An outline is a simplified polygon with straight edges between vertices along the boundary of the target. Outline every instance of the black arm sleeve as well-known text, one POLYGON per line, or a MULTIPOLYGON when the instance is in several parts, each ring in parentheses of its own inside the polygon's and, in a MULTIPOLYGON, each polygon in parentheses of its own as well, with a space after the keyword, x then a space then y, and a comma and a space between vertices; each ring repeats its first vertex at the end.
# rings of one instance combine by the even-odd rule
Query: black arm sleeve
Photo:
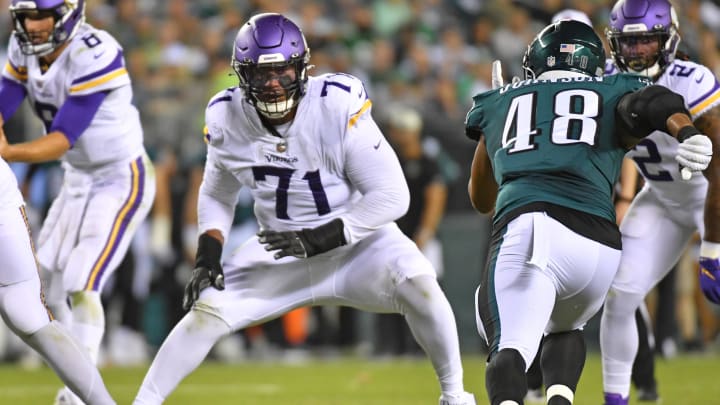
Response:
POLYGON ((690 116, 682 97, 663 86, 651 85, 635 92, 626 94, 619 102, 616 109, 616 117, 618 122, 628 135, 637 138, 642 138, 655 130, 667 132, 667 118, 676 113, 683 113, 690 116))

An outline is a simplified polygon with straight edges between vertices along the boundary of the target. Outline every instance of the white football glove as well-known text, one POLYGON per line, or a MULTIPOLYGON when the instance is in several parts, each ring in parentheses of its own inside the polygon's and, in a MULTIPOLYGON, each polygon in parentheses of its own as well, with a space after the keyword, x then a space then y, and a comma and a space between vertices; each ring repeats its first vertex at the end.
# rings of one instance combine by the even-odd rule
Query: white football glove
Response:
POLYGON ((708 166, 712 158, 713 149, 711 140, 706 136, 699 133, 688 138, 679 144, 675 159, 683 168, 682 172, 684 179, 689 180, 691 172, 699 172, 705 170, 708 166))

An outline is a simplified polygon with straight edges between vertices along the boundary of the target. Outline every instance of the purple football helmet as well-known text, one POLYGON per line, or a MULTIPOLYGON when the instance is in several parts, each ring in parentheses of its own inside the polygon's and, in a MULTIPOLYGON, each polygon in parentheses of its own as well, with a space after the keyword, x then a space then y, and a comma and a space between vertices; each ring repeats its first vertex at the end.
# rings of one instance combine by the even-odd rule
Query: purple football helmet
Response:
POLYGON ((655 79, 662 73, 665 68, 674 60, 680 40, 677 16, 673 7, 667 0, 619 0, 614 6, 610 15, 609 27, 606 32, 612 56, 619 69, 625 72, 636 73, 655 79), (658 52, 652 55, 645 55, 637 51, 637 46, 654 42, 658 42, 658 52))
POLYGON ((299 27, 284 16, 274 13, 262 13, 254 16, 241 27, 234 42, 232 60, 231 64, 239 79, 239 87, 243 89, 248 99, 263 116, 272 119, 284 118, 295 107, 305 91, 308 78, 307 74, 310 52, 303 34, 299 27), (281 95, 267 84, 272 80, 278 80, 284 91, 281 95))
POLYGON ((14 26, 13 33, 19 44, 24 55, 36 55, 40 56, 47 55, 72 38, 85 18, 85 0, 11 0, 10 10, 14 26), (32 37, 25 27, 25 19, 31 16, 53 16, 55 24, 47 42, 39 44, 33 44, 32 37))

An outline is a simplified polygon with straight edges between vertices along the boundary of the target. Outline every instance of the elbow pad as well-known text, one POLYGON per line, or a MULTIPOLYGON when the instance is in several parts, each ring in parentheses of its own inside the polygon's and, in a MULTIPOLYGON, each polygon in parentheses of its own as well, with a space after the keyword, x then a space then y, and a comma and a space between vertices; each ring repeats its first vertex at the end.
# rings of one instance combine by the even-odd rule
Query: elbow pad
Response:
POLYGON ((684 100, 679 94, 675 93, 663 86, 655 85, 651 85, 633 93, 629 93, 620 100, 617 109, 618 118, 625 126, 631 130, 630 134, 637 137, 643 137, 652 131, 656 130, 667 132, 667 119, 675 113, 681 113, 691 116, 685 105, 684 100))

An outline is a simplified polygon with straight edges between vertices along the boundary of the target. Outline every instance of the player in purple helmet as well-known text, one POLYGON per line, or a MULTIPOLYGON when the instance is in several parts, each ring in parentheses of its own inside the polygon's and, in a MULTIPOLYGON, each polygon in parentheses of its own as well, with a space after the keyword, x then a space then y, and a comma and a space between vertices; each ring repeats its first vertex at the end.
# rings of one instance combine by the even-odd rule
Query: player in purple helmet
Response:
POLYGON ((208 154, 198 200, 199 237, 195 268, 186 287, 183 305, 189 312, 170 333, 154 359, 135 400, 135 404, 161 404, 186 375, 198 367, 217 340, 228 333, 273 319, 295 308, 316 305, 346 305, 370 311, 403 313, 414 335, 431 360, 440 385, 440 405, 476 404, 473 395, 464 391, 463 376, 456 325, 452 310, 437 281, 435 270, 413 242, 401 232, 394 221, 408 210, 410 194, 397 157, 370 115, 372 105, 361 80, 343 73, 308 75, 310 52, 300 28, 281 14, 257 14, 241 27, 234 42, 232 63, 240 84, 221 92, 210 100, 205 113, 208 154), (219 260, 233 217, 233 211, 240 187, 247 187, 253 195, 260 232, 246 241, 223 264, 219 260))
POLYGON ((667 274, 678 260, 694 233, 702 234, 700 284, 707 297, 716 304, 720 302, 720 192, 720 160, 716 158, 720 144, 720 85, 712 71, 705 66, 679 57, 677 50, 680 40, 678 21, 672 5, 666 0, 619 0, 612 9, 606 34, 610 45, 612 60, 605 73, 626 72, 646 76, 656 84, 664 86, 682 96, 697 128, 712 140, 713 156, 708 169, 685 180, 673 158, 679 143, 659 131, 651 135, 628 153, 643 176, 645 184, 630 206, 621 225, 623 251, 619 269, 607 297, 601 321, 600 339, 606 405, 628 404, 632 366, 637 351, 638 339, 634 313, 650 290, 667 274))

